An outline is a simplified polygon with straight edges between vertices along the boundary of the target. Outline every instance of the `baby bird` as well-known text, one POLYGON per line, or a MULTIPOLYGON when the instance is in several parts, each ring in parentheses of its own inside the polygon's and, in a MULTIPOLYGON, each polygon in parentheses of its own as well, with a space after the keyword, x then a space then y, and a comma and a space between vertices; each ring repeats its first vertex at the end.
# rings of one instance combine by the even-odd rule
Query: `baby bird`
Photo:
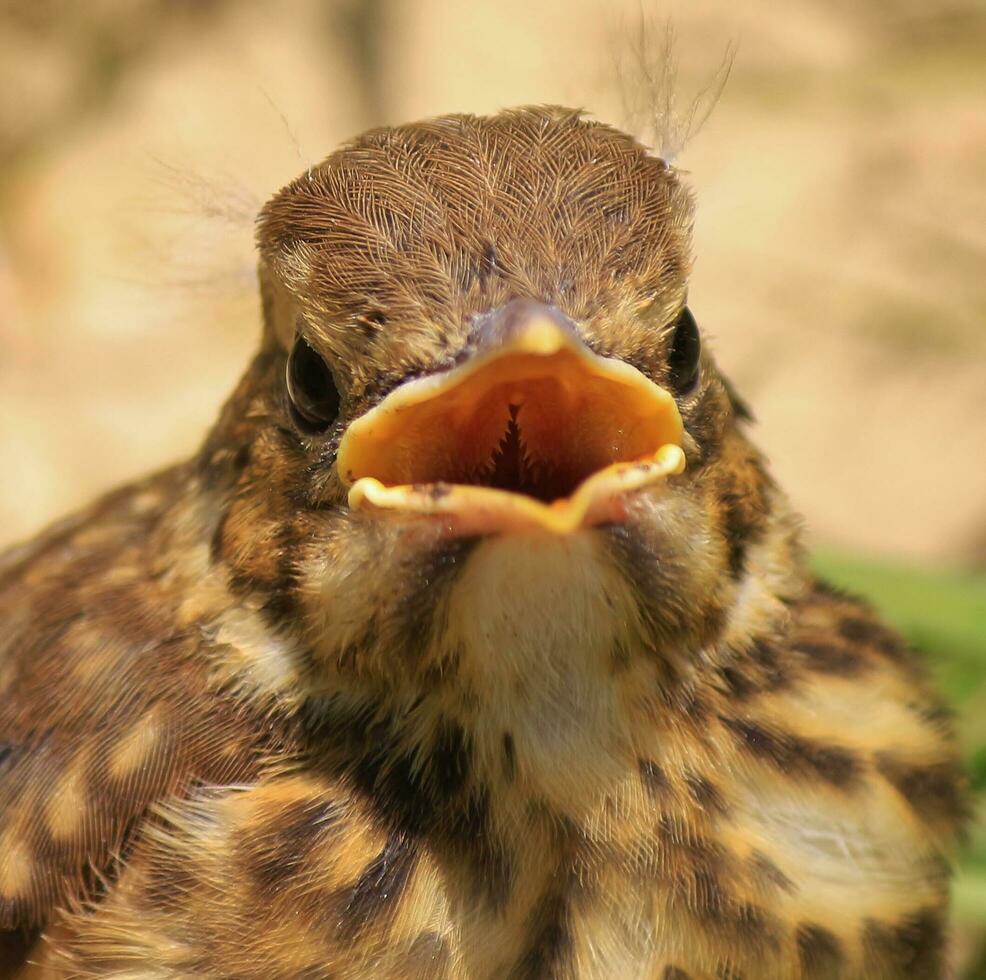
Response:
POLYGON ((537 107, 374 130, 346 145, 275 195, 258 221, 263 330, 258 352, 196 457, 116 492, 0 558, 0 928, 7 930, 7 977, 461 980, 749 980, 933 978, 943 975, 949 851, 963 818, 963 786, 947 716, 910 651, 864 604, 815 579, 806 567, 796 518, 747 435, 750 415, 713 361, 687 300, 692 200, 678 173, 625 134, 562 107, 537 107))

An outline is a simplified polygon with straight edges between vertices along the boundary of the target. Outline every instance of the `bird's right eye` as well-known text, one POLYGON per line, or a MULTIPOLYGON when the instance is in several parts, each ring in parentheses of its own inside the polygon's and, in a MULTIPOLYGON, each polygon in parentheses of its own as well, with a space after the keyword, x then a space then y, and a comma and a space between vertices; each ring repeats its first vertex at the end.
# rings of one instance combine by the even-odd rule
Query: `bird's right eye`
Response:
POLYGON ((701 342, 698 327, 693 315, 686 305, 675 323, 671 347, 668 358, 668 371, 672 390, 678 395, 687 394, 695 385, 699 376, 701 349, 701 342))
POLYGON ((298 428, 310 434, 322 434, 336 419, 340 406, 340 395, 330 368, 322 357, 304 338, 298 336, 288 358, 286 373, 286 384, 293 417, 298 428))

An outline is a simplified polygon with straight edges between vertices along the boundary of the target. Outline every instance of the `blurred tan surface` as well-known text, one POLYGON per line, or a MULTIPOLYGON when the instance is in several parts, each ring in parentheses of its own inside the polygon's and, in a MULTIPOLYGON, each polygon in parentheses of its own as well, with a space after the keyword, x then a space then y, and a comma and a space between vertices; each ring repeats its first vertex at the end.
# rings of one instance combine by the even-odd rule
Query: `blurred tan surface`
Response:
MULTIPOLYGON (((371 125, 457 110, 485 112, 510 104, 555 101, 579 105, 618 125, 627 123, 615 63, 633 64, 642 7, 636 0, 614 2, 363 2, 38 2, 0 4, 0 471, 0 544, 19 538, 112 485, 192 451, 242 369, 258 334, 251 237, 253 214, 267 196, 345 138, 371 125)), ((817 539, 861 549, 938 561, 986 558, 986 68, 986 5, 968 0, 755 3, 697 2, 643 6, 658 36, 666 17, 674 21, 683 96, 710 83, 729 43, 737 47, 731 76, 713 114, 675 162, 689 172, 699 204, 691 305, 729 373, 760 418, 758 438, 817 539)))

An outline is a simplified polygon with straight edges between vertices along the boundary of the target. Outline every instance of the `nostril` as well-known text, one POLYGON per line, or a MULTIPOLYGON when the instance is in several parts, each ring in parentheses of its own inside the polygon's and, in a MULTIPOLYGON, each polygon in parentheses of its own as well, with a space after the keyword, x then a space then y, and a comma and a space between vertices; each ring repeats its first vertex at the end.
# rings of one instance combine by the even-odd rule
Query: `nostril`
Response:
POLYGON ((577 328, 573 321, 555 307, 531 299, 517 298, 494 310, 474 317, 469 337, 469 346, 474 351, 486 350, 506 344, 536 322, 549 323, 571 337, 581 339, 577 328))

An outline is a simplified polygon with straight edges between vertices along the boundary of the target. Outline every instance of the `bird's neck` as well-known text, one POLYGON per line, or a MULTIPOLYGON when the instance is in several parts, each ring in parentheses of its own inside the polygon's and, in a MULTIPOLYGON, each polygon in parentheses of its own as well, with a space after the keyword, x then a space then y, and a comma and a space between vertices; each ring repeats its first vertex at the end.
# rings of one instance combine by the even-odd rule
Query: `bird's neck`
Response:
POLYGON ((658 690, 668 666, 659 656, 635 656, 647 641, 629 589, 607 557, 600 539, 589 535, 570 538, 505 539, 485 542, 474 552, 447 605, 447 643, 460 651, 459 681, 447 694, 451 700, 470 693, 464 711, 460 700, 457 711, 470 735, 478 776, 494 788, 492 795, 504 808, 526 808, 532 799, 562 818, 574 818, 584 810, 588 800, 604 792, 633 761, 635 732, 648 710, 646 692, 658 690))
POLYGON ((509 881, 514 896, 523 878, 531 895, 541 895, 558 870, 572 866, 570 851, 585 844, 586 828, 606 828, 607 835, 641 800, 641 789, 669 756, 683 755, 682 738, 691 738, 701 720, 688 715, 699 700, 719 644, 749 639, 758 629, 771 629, 785 608, 776 586, 753 554, 749 574, 736 590, 734 608, 707 649, 665 650, 648 632, 631 589, 612 564, 601 560, 598 538, 587 536, 569 539, 488 543, 473 552, 441 615, 448 675, 434 677, 427 693, 411 690, 375 700, 354 687, 320 702, 312 717, 316 739, 331 747, 332 765, 365 789, 386 818, 427 841, 464 894, 476 889, 494 903, 509 881))

